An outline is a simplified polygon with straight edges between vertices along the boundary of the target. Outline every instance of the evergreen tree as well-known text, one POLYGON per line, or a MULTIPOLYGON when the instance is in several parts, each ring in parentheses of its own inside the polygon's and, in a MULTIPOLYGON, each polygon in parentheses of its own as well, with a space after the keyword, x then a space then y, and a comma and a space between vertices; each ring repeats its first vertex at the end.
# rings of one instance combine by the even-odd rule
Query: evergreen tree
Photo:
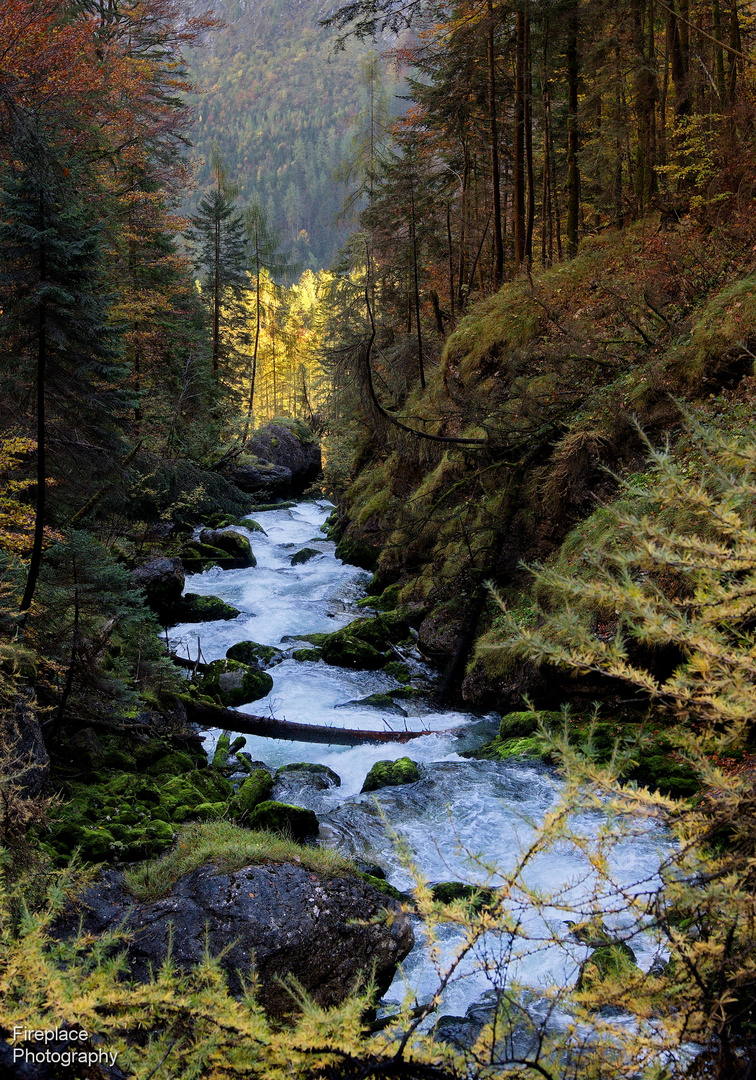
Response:
POLYGON ((18 141, 16 167, 6 173, 0 199, 3 220, 0 224, 0 244, 6 259, 0 274, 0 304, 4 317, 0 350, 6 385, 17 398, 34 394, 36 401, 37 483, 33 550, 21 610, 26 611, 32 602, 41 562, 45 519, 45 488, 48 477, 47 448, 52 436, 74 455, 100 451, 117 440, 119 423, 127 404, 121 385, 126 369, 118 362, 117 333, 107 320, 112 297, 105 292, 102 279, 101 227, 82 197, 82 177, 77 169, 63 166, 50 148, 36 141, 27 130, 18 141))
POLYGON ((237 210, 235 201, 236 191, 227 184, 221 161, 215 158, 215 187, 201 200, 197 214, 192 217, 188 236, 195 246, 195 266, 199 273, 205 302, 211 318, 212 370, 218 374, 223 366, 232 366, 235 351, 230 333, 239 322, 238 302, 242 291, 247 284, 246 271, 246 231, 243 217, 237 210))

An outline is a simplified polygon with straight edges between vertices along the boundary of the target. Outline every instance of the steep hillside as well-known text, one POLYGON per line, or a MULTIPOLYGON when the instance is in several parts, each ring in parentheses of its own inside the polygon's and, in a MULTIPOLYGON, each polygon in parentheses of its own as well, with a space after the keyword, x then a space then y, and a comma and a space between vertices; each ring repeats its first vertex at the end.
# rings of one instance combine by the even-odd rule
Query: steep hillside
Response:
MULTIPOLYGON (((447 665, 448 678, 472 705, 516 709, 528 693, 542 707, 551 707, 571 696, 595 697, 595 680, 568 683, 496 648, 498 609, 484 583, 492 579, 524 625, 538 619, 533 582, 523 564, 544 561, 568 570, 598 559, 619 539, 606 508, 618 497, 637 510, 649 496, 643 481, 635 492, 619 491, 617 476, 642 476, 648 451, 634 425, 636 419, 655 445, 681 437, 681 407, 731 433, 749 428, 756 384, 753 375, 756 310, 752 224, 736 213, 725 228, 701 227, 692 217, 670 230, 649 219, 623 232, 607 232, 590 240, 575 261, 511 283, 473 308, 450 337, 425 391, 404 403, 403 415, 437 420, 424 431, 486 440, 479 445, 431 442, 410 436, 376 415, 368 418, 373 434, 362 442, 338 527, 344 545, 360 541, 366 563, 375 560, 378 605, 408 604, 423 611, 419 642, 428 655, 447 665)), ((611 632, 588 603, 578 616, 599 633, 611 632)), ((679 452, 691 453, 684 435, 679 452)))
POLYGON ((333 53, 334 34, 318 23, 327 13, 319 0, 270 0, 264 4, 233 0, 217 0, 213 10, 224 25, 211 34, 206 48, 193 51, 189 59, 190 78, 199 92, 194 100, 196 114, 190 137, 200 164, 197 178, 200 189, 211 181, 211 152, 217 146, 231 182, 240 186, 240 203, 256 199, 287 244, 296 244, 296 256, 302 269, 327 267, 350 229, 340 218, 347 191, 345 184, 334 179, 334 171, 352 156, 353 121, 367 101, 367 91, 361 83, 360 61, 369 51, 368 45, 350 43, 343 52, 333 53))

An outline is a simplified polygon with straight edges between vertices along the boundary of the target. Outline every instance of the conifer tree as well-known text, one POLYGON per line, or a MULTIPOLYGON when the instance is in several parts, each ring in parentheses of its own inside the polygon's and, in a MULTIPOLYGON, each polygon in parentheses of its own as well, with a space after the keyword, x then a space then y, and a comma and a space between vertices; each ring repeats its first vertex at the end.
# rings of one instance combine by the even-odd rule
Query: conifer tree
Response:
POLYGON ((45 489, 48 476, 47 453, 51 433, 75 452, 88 449, 92 440, 114 444, 127 400, 121 386, 126 369, 118 362, 117 333, 107 320, 111 299, 104 290, 100 239, 101 227, 82 198, 82 177, 73 164, 64 167, 54 152, 27 129, 19 134, 16 168, 6 173, 0 200, 3 220, 0 224, 0 243, 6 258, 0 277, 0 306, 3 310, 2 361, 7 385, 17 396, 33 392, 36 402, 37 484, 33 550, 21 610, 26 611, 31 604, 39 574, 46 517, 45 489))

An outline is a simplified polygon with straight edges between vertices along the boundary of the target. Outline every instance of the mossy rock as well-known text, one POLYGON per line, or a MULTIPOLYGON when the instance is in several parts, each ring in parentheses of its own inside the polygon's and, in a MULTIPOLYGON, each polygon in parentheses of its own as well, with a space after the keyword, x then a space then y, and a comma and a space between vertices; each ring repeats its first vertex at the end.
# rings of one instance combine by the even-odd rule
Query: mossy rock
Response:
POLYGON ((286 635, 281 639, 283 643, 302 642, 306 642, 316 647, 320 648, 332 635, 324 633, 312 633, 304 635, 286 635))
POLYGON ((448 904, 460 900, 469 901, 474 911, 479 911, 496 903, 497 894, 496 890, 488 887, 478 886, 456 881, 433 883, 431 890, 433 900, 443 904, 448 904))
POLYGON ((321 554, 321 552, 313 548, 305 547, 293 555, 290 560, 291 565, 294 566, 306 563, 316 556, 321 554))
POLYGON ((299 662, 318 662, 321 658, 321 651, 318 649, 310 649, 305 648, 294 650, 292 654, 292 659, 299 662))
POLYGON ((606 982, 621 983, 638 971, 634 952, 627 943, 619 941, 599 946, 581 964, 576 985, 578 991, 589 989, 606 982))
POLYGON ((502 740, 498 737, 475 750, 462 752, 461 756, 481 760, 503 761, 516 757, 532 757, 547 761, 551 760, 550 749, 540 736, 534 736, 502 740))
POLYGON ((335 554, 337 559, 343 562, 371 572, 376 568, 380 554, 380 550, 369 544, 351 537, 342 537, 337 544, 335 554))
POLYGON ((323 658, 326 663, 337 666, 368 670, 376 670, 385 665, 389 657, 387 651, 390 645, 406 639, 409 632, 409 623, 402 614, 385 614, 367 618, 357 619, 341 629, 326 636, 322 644, 323 658))
POLYGON ((398 682, 405 684, 410 682, 411 674, 407 665, 399 661, 392 661, 384 666, 384 671, 398 682))
POLYGON ((335 508, 328 516, 321 527, 321 531, 325 534, 327 539, 331 541, 338 542, 341 538, 343 531, 343 526, 340 526, 338 512, 335 508))
POLYGON ((305 808, 272 800, 265 800, 257 805, 250 813, 248 821, 249 828, 277 832, 297 840, 303 840, 317 835, 319 830, 318 819, 313 811, 305 808))
POLYGON ((678 798, 687 798, 696 794, 700 789, 700 782, 695 772, 690 766, 671 757, 669 748, 666 752, 660 752, 655 749, 651 751, 641 751, 638 755, 638 764, 626 774, 626 778, 655 791, 678 798))
POLYGON ((384 588, 380 594, 367 597, 362 602, 365 606, 369 606, 380 612, 391 612, 396 610, 399 605, 399 598, 403 587, 401 583, 394 583, 384 588))
POLYGON ((367 774, 361 790, 363 793, 377 790, 389 786, 396 786, 417 782, 420 778, 420 772, 417 764, 407 756, 394 761, 388 760, 382 760, 375 763, 367 774))
POLYGON ((270 666, 275 660, 281 656, 281 650, 271 646, 265 645, 249 640, 234 643, 226 652, 227 659, 234 660, 252 667, 261 667, 270 666))
MULTIPOLYGON (((231 742, 231 736, 228 731, 224 731, 219 735, 217 743, 215 745, 215 752, 213 755, 212 768, 221 772, 225 770, 229 767, 229 758, 232 757, 246 746, 246 740, 243 735, 240 735, 231 742)), ((231 768, 235 768, 235 764, 231 768)))
POLYGON ((240 706, 260 699, 268 695, 273 687, 273 680, 268 673, 234 660, 225 659, 211 662, 199 685, 200 693, 211 696, 226 707, 240 706))
POLYGON ((403 686, 388 691, 390 697, 395 700, 405 700, 409 701, 422 699, 428 697, 428 691, 420 688, 409 686, 403 686))
POLYGON ((233 788, 218 772, 208 768, 197 769, 191 756, 181 751, 168 751, 159 739, 135 748, 134 757, 140 759, 139 771, 100 773, 97 780, 68 783, 67 799, 51 824, 44 843, 56 862, 67 863, 74 848, 78 846, 85 861, 128 861, 160 854, 172 841, 174 826, 190 818, 206 815, 211 804, 213 816, 225 816, 233 788), (170 775, 170 769, 175 769, 179 775, 170 775))
POLYGON ((211 545, 222 552, 224 563, 230 559, 233 565, 227 568, 238 568, 255 567, 257 563, 248 538, 241 533, 233 529, 205 529, 200 534, 200 543, 211 545))
POLYGON ((187 592, 171 609, 171 616, 175 623, 187 622, 192 623, 234 619, 240 614, 239 610, 218 597, 201 595, 187 592))
POLYGON ((195 766, 195 760, 188 754, 181 751, 172 751, 157 758, 146 766, 146 772, 152 776, 173 776, 193 770, 195 766))
POLYGON ((563 716, 560 712, 540 711, 528 711, 511 712, 502 717, 499 730, 499 738, 503 740, 528 737, 535 734, 538 730, 540 724, 551 730, 557 725, 561 726, 563 722, 563 716))
POLYGON ((254 510, 256 513, 260 513, 269 511, 287 509, 298 504, 292 500, 285 501, 283 500, 279 502, 267 503, 254 503, 254 510))
POLYGON ((329 665, 360 670, 379 670, 386 661, 386 656, 368 643, 355 639, 338 631, 324 643, 321 655, 323 660, 329 665))

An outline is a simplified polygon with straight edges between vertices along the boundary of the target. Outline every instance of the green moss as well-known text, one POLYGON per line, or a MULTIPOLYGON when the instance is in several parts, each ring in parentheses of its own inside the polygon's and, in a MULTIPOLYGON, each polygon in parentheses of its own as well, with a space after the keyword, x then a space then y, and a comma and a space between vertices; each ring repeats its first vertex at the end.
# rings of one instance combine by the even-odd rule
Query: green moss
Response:
POLYGON ((256 806, 249 815, 249 828, 274 832, 298 840, 302 840, 317 835, 319 828, 318 820, 313 811, 305 808, 272 800, 265 800, 256 806))
POLYGON ((267 861, 280 862, 295 862, 314 872, 327 876, 346 874, 360 876, 353 863, 329 849, 314 847, 301 847, 290 839, 267 831, 255 831, 224 821, 210 821, 186 825, 178 831, 173 848, 161 858, 130 870, 125 876, 126 885, 135 898, 147 902, 166 896, 178 879, 206 864, 215 864, 221 872, 230 872, 267 861))
POLYGON ((398 661, 392 661, 385 665, 383 670, 389 675, 401 683, 409 683, 411 675, 407 665, 398 661))
POLYGON ((468 901, 474 911, 479 911, 494 904, 497 898, 497 893, 495 889, 482 886, 477 886, 461 882, 453 881, 449 882, 440 882, 433 885, 431 889, 433 900, 443 904, 449 904, 459 900, 468 901))
POLYGON ((550 730, 561 727, 563 723, 563 716, 561 712, 538 711, 527 710, 509 713, 502 717, 499 730, 499 738, 503 740, 526 737, 537 733, 540 724, 550 730))
POLYGON ((318 649, 312 649, 304 648, 295 650, 292 653, 292 657, 295 661, 302 662, 316 662, 320 660, 321 656, 321 651, 318 649))
POLYGON ((376 547, 365 542, 352 537, 344 537, 338 542, 335 554, 337 559, 345 563, 356 566, 369 571, 373 571, 377 565, 380 552, 376 547))
POLYGON ((417 782, 420 778, 420 773, 417 764, 407 756, 394 761, 382 760, 375 763, 368 773, 362 787, 361 792, 368 792, 380 789, 387 786, 397 786, 417 782))

